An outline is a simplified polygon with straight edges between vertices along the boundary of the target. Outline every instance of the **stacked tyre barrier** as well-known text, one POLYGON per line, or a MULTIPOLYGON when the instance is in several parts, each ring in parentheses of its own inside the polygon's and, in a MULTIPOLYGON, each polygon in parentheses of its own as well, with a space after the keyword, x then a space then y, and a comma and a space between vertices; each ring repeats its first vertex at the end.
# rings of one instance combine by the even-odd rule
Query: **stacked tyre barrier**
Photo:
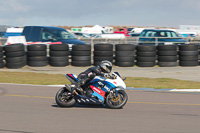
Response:
POLYGON ((113 52, 114 54, 113 49, 113 45, 111 44, 95 44, 94 47, 94 55, 93 60, 94 58, 94 63, 93 63, 95 66, 100 64, 101 61, 107 60, 113 63, 113 58, 114 60, 113 56, 113 52))
POLYGON ((199 53, 198 48, 198 46, 194 44, 189 44, 191 45, 180 45, 179 48, 179 65, 182 66, 197 66, 199 65, 198 58, 199 53))
POLYGON ((135 48, 137 49, 136 55, 137 55, 136 61, 137 59, 136 65, 140 67, 152 67, 156 65, 156 46, 150 45, 139 45, 135 48))
POLYGON ((158 59, 157 57, 158 61, 158 66, 163 67, 173 67, 177 66, 178 62, 177 61, 178 59, 177 54, 178 56, 177 52, 178 54, 177 49, 177 45, 158 45, 157 48, 158 52, 157 50, 158 59))
POLYGON ((47 50, 47 46, 44 44, 30 44, 32 45, 27 45, 27 63, 29 66, 36 67, 40 67, 48 65, 47 50))
POLYGON ((195 44, 179 45, 157 45, 159 46, 151 45, 144 45, 122 44, 116 44, 114 48, 112 44, 104 43, 94 44, 94 50, 92 54, 91 49, 91 45, 73 45, 70 52, 68 44, 53 44, 49 45, 49 55, 46 50, 48 49, 46 44, 34 44, 25 46, 25 45, 19 43, 15 44, 0 46, 0 69, 5 67, 15 69, 23 67, 27 64, 34 67, 40 67, 45 66, 49 64, 55 67, 64 67, 70 64, 70 62, 72 66, 91 66, 91 64, 95 65, 99 65, 102 60, 107 60, 120 67, 133 67, 135 64, 140 67, 152 67, 157 64, 161 67, 174 67, 178 65, 181 66, 199 66, 200 56, 200 45, 195 44))
POLYGON ((72 55, 71 59, 72 59, 71 65, 74 66, 90 66, 91 64, 91 45, 73 45, 72 48, 72 55))
POLYGON ((135 65, 135 47, 137 46, 130 44, 117 44, 115 47, 115 65, 121 67, 131 67, 135 65))
POLYGON ((15 69, 20 68, 26 65, 26 58, 25 47, 24 45, 19 43, 19 44, 6 45, 4 48, 5 54, 6 67, 8 68, 15 69))
POLYGON ((69 65, 69 48, 68 44, 51 44, 49 47, 50 51, 49 52, 50 57, 49 58, 49 64, 52 66, 59 67, 63 67, 69 65))
POLYGON ((0 68, 3 68, 5 65, 3 55, 3 48, 4 47, 0 46, 0 68))
POLYGON ((200 44, 198 44, 198 49, 199 53, 198 58, 199 64, 200 66, 200 44))

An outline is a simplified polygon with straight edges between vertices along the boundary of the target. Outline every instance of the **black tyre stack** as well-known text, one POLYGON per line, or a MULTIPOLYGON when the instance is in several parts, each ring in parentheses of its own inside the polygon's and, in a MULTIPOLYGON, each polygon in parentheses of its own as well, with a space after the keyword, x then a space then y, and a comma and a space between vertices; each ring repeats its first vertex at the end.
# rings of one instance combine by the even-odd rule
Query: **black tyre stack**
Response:
POLYGON ((178 59, 177 55, 178 55, 177 49, 177 45, 158 45, 157 48, 158 52, 157 50, 158 60, 158 66, 163 67, 173 67, 177 66, 178 62, 177 63, 178 59))
POLYGON ((74 66, 90 66, 91 64, 91 45, 85 45, 79 44, 81 45, 73 45, 72 48, 72 58, 71 56, 72 60, 71 65, 74 66))
POLYGON ((47 50, 47 45, 45 44, 30 44, 32 45, 28 45, 27 48, 27 59, 28 63, 26 63, 30 66, 35 67, 39 67, 48 65, 47 50))
POLYGON ((116 44, 115 49, 115 65, 121 67, 131 67, 135 65, 135 61, 134 63, 135 57, 135 47, 137 46, 130 44, 116 44))
POLYGON ((135 48, 137 49, 136 56, 137 54, 136 61, 137 59, 136 65, 140 67, 152 67, 156 65, 156 46, 150 45, 139 45, 135 48))
POLYGON ((21 43, 17 44, 12 44, 4 46, 5 54, 6 58, 5 59, 6 63, 6 67, 8 68, 15 69, 20 68, 26 65, 26 57, 25 48, 24 44, 20 44, 21 43))
POLYGON ((199 66, 200 64, 200 44, 198 44, 198 50, 199 54, 198 54, 199 66))
POLYGON ((59 67, 63 67, 69 65, 69 48, 68 44, 51 44, 49 47, 50 50, 49 55, 50 55, 49 60, 49 64, 52 66, 59 67))
POLYGON ((3 48, 4 47, 0 46, 0 68, 3 68, 5 65, 3 55, 3 48))
POLYGON ((95 44, 94 47, 94 56, 93 60, 94 58, 94 63, 92 63, 96 66, 99 65, 101 61, 107 60, 113 63, 113 58, 114 60, 113 53, 114 53, 113 50, 113 45, 111 44, 95 44))
POLYGON ((190 44, 186 45, 180 45, 179 48, 179 65, 182 66, 197 66, 199 65, 198 58, 199 51, 198 50, 198 46, 194 44, 190 44))

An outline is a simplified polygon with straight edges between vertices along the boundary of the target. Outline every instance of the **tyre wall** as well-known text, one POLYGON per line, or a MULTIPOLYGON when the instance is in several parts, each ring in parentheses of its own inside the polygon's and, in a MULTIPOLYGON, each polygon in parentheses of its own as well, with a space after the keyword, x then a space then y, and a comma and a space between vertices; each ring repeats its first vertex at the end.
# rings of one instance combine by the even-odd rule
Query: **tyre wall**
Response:
POLYGON ((90 66, 91 64, 91 45, 73 45, 72 48, 71 64, 73 66, 90 66))
POLYGON ((107 60, 113 63, 114 58, 113 57, 113 52, 114 54, 113 49, 113 45, 111 44, 95 44, 94 47, 94 51, 93 56, 94 54, 93 61, 94 62, 93 65, 95 65, 95 66, 100 64, 101 61, 106 60, 107 60))
POLYGON ((68 44, 53 44, 49 45, 49 65, 56 67, 63 67, 69 65, 69 48, 68 44))
POLYGON ((32 45, 28 45, 27 48, 27 63, 29 66, 36 67, 40 67, 48 65, 47 50, 47 45, 43 44, 30 44, 32 45))
POLYGON ((197 66, 199 65, 198 58, 199 53, 198 49, 198 45, 194 45, 190 44, 192 45, 180 45, 179 48, 179 65, 182 66, 197 66))
POLYGON ((135 65, 135 47, 137 46, 130 44, 118 44, 116 45, 115 46, 115 65, 121 67, 131 67, 135 65))
POLYGON ((8 68, 15 69, 20 68, 26 65, 27 64, 26 62, 26 58, 25 47, 24 45, 19 43, 20 44, 16 44, 8 45, 4 46, 5 56, 6 67, 8 68))
POLYGON ((199 66, 200 64, 200 44, 198 44, 198 52, 199 52, 198 56, 199 66))
POLYGON ((195 44, 179 45, 180 46, 174 45, 160 45, 156 46, 148 45, 119 44, 115 45, 102 43, 94 45, 94 50, 91 50, 91 45, 73 45, 72 48, 71 55, 69 55, 69 48, 68 44, 53 44, 49 45, 49 51, 47 54, 47 49, 48 49, 47 45, 43 44, 37 44, 27 45, 26 47, 22 44, 16 44, 1 46, 0 49, 0 69, 5 67, 15 69, 20 68, 26 65, 34 67, 40 67, 48 65, 55 67, 64 67, 70 64, 73 66, 84 66, 99 65, 101 61, 105 60, 109 60, 115 65, 119 67, 132 67, 136 65, 139 67, 152 67, 156 65, 160 67, 167 67, 186 66, 190 67, 191 66, 199 66, 200 56, 200 46, 195 44))
POLYGON ((136 60, 137 60, 136 65, 140 67, 152 67, 156 65, 156 46, 150 45, 138 45, 136 48, 137 51, 136 54, 137 55, 136 60))
POLYGON ((3 48, 4 47, 0 46, 0 68, 4 68, 5 65, 3 55, 3 48))
POLYGON ((158 66, 163 67, 173 67, 177 66, 178 57, 176 56, 178 56, 177 52, 178 54, 177 49, 177 45, 161 45, 157 46, 157 56, 158 66))

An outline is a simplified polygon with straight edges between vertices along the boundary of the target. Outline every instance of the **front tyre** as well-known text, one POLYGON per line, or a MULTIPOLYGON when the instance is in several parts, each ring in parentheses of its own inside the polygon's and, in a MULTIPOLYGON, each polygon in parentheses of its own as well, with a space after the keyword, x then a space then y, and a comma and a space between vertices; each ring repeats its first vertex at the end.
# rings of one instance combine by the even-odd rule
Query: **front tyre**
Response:
POLYGON ((70 95, 70 91, 69 91, 64 87, 60 89, 57 93, 55 97, 56 103, 61 107, 70 107, 74 106, 74 105, 76 102, 73 96, 70 95))
POLYGON ((115 97, 110 93, 111 94, 107 95, 106 100, 106 104, 109 108, 116 109, 122 108, 126 103, 128 99, 128 96, 124 90, 120 90, 118 91, 118 95, 119 96, 115 97))

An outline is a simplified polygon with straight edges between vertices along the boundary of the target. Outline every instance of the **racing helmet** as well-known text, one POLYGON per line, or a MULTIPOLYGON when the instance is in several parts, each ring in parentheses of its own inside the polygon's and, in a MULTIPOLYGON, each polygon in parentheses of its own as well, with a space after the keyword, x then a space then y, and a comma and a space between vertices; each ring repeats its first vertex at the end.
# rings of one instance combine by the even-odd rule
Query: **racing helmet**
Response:
POLYGON ((101 61, 100 66, 101 70, 106 73, 110 73, 112 69, 112 63, 111 62, 106 60, 107 61, 101 61))

